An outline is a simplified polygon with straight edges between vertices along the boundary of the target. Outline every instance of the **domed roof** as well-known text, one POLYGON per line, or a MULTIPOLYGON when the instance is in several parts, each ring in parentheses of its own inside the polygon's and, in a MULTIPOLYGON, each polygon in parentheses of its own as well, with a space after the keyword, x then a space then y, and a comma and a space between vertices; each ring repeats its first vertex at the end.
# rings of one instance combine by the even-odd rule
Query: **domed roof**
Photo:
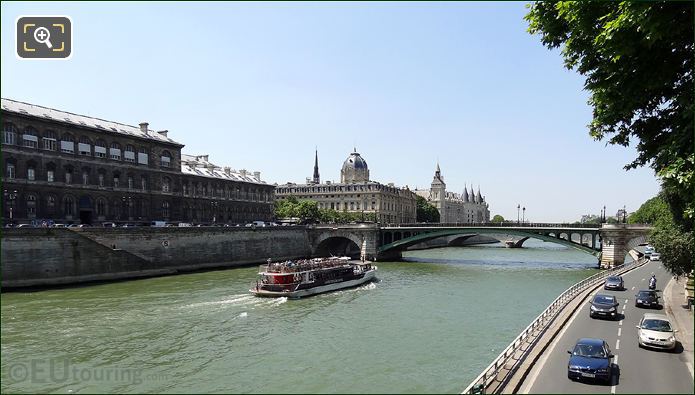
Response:
POLYGON ((366 161, 362 158, 358 152, 354 151, 350 155, 345 161, 343 165, 343 169, 349 168, 360 169, 367 169, 368 167, 366 161))

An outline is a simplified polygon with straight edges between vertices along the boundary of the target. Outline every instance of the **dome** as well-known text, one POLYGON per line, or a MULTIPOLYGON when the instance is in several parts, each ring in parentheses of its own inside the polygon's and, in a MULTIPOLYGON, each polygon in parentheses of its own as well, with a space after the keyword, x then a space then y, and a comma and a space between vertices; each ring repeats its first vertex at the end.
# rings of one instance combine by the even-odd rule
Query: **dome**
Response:
POLYGON ((361 157, 359 153, 353 152, 344 162, 343 169, 349 168, 360 169, 368 169, 366 161, 361 157))
POLYGON ((341 171, 341 182, 345 183, 356 182, 365 182, 369 181, 369 173, 368 166, 365 160, 364 160, 356 150, 349 155, 349 157, 344 162, 341 171))

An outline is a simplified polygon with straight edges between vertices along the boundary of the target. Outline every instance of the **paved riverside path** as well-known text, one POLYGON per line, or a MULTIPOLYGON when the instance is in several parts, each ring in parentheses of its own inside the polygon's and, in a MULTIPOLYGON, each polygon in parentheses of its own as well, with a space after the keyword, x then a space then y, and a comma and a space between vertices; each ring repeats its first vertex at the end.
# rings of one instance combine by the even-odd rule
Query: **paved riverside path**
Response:
MULTIPOLYGON (((639 348, 637 344, 637 331, 635 327, 645 312, 666 313, 667 309, 653 310, 634 307, 635 294, 640 289, 646 289, 652 272, 657 275, 657 289, 661 290, 671 281, 671 276, 658 261, 653 261, 624 274, 626 291, 605 291, 601 286, 594 293, 614 294, 620 304, 618 311, 623 313, 619 320, 615 321, 589 318, 589 301, 584 302, 584 306, 578 309, 529 373, 520 389, 521 393, 693 393, 693 377, 687 365, 687 352, 679 345, 675 353, 664 351, 639 348), (567 351, 573 347, 577 339, 584 337, 593 337, 605 339, 616 356, 613 362, 617 366, 610 384, 576 381, 572 381, 567 378, 567 365, 569 358, 567 351)), ((685 342, 692 342, 692 330, 680 330, 679 321, 673 320, 674 325, 679 331, 676 335, 677 340, 690 336, 685 342)), ((689 323, 692 329, 692 315, 689 323)))

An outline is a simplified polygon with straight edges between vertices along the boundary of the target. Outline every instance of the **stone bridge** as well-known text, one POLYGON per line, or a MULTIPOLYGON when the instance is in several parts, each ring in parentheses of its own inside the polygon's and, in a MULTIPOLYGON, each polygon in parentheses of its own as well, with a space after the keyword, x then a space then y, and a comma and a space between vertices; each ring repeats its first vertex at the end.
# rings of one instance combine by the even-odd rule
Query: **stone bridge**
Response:
POLYGON ((369 260, 385 260, 400 259, 403 251, 410 247, 423 242, 443 237, 458 236, 451 243, 478 235, 490 235, 500 237, 513 237, 517 240, 507 241, 511 247, 521 247, 528 237, 564 245, 597 256, 602 267, 609 267, 621 264, 629 250, 640 244, 646 243, 650 227, 642 225, 615 224, 591 225, 561 224, 504 224, 483 223, 479 224, 408 224, 396 226, 381 226, 377 224, 338 225, 332 226, 324 225, 314 226, 309 229, 309 237, 313 256, 341 255, 345 254, 358 255, 363 245, 369 260))

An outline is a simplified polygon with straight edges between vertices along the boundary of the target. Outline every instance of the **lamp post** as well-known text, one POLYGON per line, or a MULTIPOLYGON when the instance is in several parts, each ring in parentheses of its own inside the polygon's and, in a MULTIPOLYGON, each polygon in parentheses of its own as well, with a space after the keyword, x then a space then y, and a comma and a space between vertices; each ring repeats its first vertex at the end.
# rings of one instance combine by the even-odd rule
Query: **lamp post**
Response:
POLYGON ((517 206, 517 224, 519 224, 519 211, 521 206, 520 205, 519 203, 517 206))
POLYGON ((626 211, 626 207, 624 204, 623 211, 623 224, 627 223, 626 222, 627 213, 626 211))
POLYGON ((522 209, 522 223, 525 223, 525 212, 526 208, 524 206, 522 209))
POLYGON ((18 191, 16 190, 9 191, 5 189, 3 194, 6 200, 10 202, 7 204, 9 209, 9 218, 11 224, 13 220, 13 214, 14 202, 17 196, 18 191))

